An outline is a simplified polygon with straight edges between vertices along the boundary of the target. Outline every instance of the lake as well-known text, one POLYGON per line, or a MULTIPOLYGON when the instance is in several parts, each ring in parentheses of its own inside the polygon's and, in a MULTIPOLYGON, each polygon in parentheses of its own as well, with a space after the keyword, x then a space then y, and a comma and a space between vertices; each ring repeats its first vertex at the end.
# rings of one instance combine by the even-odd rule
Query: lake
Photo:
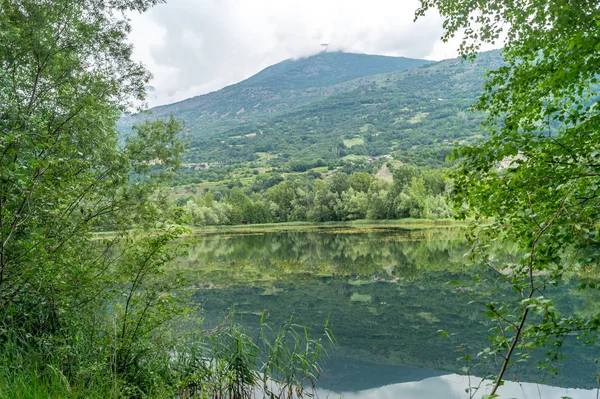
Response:
MULTIPOLYGON (((292 316, 295 322, 309 327, 314 338, 322 333, 327 319, 337 339, 337 345, 329 349, 330 357, 322 362, 325 371, 318 385, 319 397, 370 398, 451 398, 468 397, 464 390, 469 384, 467 377, 458 375, 467 364, 462 358, 468 353, 474 355, 489 344, 487 339, 490 322, 483 317, 483 306, 470 302, 469 296, 475 275, 490 283, 490 291, 499 289, 490 270, 469 261, 465 254, 469 251, 462 230, 454 228, 406 229, 394 226, 334 226, 268 230, 256 228, 212 232, 195 236, 188 255, 175 266, 193 281, 195 289, 193 299, 201 308, 201 315, 209 325, 224 319, 232 307, 240 321, 250 327, 257 326, 264 311, 268 323, 273 326, 284 323, 292 316), (441 338, 440 329, 449 332, 451 337, 441 338)), ((586 347, 573 340, 564 346, 565 359, 558 363, 559 375, 536 371, 536 361, 508 371, 507 380, 518 377, 517 382, 506 384, 503 396, 512 397, 552 397, 595 398, 598 370, 594 362, 600 353, 598 346, 586 347)), ((598 305, 598 297, 588 295, 582 297, 574 287, 565 286, 553 289, 552 295, 559 298, 566 312, 583 312, 598 305)), ((497 371, 497 364, 491 361, 475 368, 473 373, 480 376, 497 371)), ((510 250, 497 251, 499 257, 516 256, 510 250)), ((496 294, 505 299, 512 295, 501 288, 496 294)), ((472 376, 472 385, 479 380, 472 376)))

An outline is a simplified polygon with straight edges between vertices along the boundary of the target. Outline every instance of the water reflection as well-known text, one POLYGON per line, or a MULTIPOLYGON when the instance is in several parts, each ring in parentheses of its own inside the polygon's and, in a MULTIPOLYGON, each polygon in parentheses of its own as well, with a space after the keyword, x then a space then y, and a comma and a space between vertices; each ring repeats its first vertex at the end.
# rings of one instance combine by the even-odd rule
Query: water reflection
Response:
MULTIPOLYGON (((459 358, 467 351, 475 351, 487 345, 487 337, 490 324, 482 315, 482 309, 465 298, 464 292, 446 283, 451 280, 462 281, 467 290, 474 274, 486 275, 490 271, 468 262, 464 256, 468 249, 462 235, 453 230, 433 231, 405 231, 398 229, 386 228, 377 230, 335 230, 242 234, 216 234, 197 237, 186 258, 179 260, 176 268, 187 274, 197 288, 194 299, 202 308, 202 316, 210 323, 222 319, 233 306, 245 324, 257 326, 262 312, 266 310, 268 323, 275 325, 286 322, 293 313, 295 322, 309 327, 315 333, 322 331, 326 319, 336 335, 339 345, 332 350, 333 360, 326 366, 327 378, 322 385, 334 391, 367 391, 372 388, 454 373, 466 364, 459 358), (454 333, 453 341, 440 338, 440 329, 454 333)), ((522 366, 514 372, 529 381, 545 380, 556 385, 586 387, 596 387, 595 375, 598 371, 594 363, 598 348, 585 349, 576 342, 567 342, 564 350, 567 355, 556 377, 536 372, 535 365, 522 366)), ((577 297, 575 290, 563 286, 561 293, 570 312, 586 311, 590 301, 577 297)), ((441 377, 430 381, 442 385, 455 380, 441 377)), ((400 384, 396 389, 409 389, 411 385, 400 384)), ((486 364, 490 371, 498 370, 494 364, 486 364)), ((481 367, 480 376, 489 371, 481 367)))
POLYGON ((464 270, 466 245, 454 231, 400 231, 396 229, 382 229, 377 231, 336 233, 331 231, 240 234, 219 234, 197 237, 186 258, 181 260, 178 266, 182 269, 192 270, 200 276, 210 277, 212 283, 221 284, 277 278, 292 274, 359 276, 374 276, 380 279, 398 278, 411 279, 431 270, 464 270))
MULTIPOLYGON (((432 377, 423 380, 389 385, 358 391, 333 391, 317 388, 316 397, 321 398, 366 399, 421 399, 425 398, 448 399, 470 399, 469 394, 465 392, 465 387, 478 385, 481 380, 472 378, 471 380, 464 376, 453 374, 439 377, 432 377)), ((538 384, 507 382, 498 392, 501 398, 542 399, 561 399, 567 397, 573 399, 597 399, 597 390, 571 389, 561 388, 538 384)), ((489 388, 484 381, 481 387, 472 397, 476 399, 480 399, 484 395, 489 393, 489 388)))

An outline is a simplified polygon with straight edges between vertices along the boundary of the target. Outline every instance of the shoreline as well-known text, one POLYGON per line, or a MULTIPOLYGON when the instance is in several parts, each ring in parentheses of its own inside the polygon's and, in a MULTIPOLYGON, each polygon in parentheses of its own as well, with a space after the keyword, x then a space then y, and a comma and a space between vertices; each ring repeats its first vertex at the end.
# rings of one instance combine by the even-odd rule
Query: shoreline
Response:
POLYGON ((394 228, 409 230, 416 230, 438 228, 466 227, 472 220, 467 220, 463 221, 451 219, 438 219, 434 220, 424 219, 400 219, 398 220, 365 220, 322 222, 291 222, 260 224, 207 226, 201 227, 191 227, 192 234, 214 233, 221 232, 266 232, 289 231, 301 231, 342 228, 347 229, 377 229, 394 228))

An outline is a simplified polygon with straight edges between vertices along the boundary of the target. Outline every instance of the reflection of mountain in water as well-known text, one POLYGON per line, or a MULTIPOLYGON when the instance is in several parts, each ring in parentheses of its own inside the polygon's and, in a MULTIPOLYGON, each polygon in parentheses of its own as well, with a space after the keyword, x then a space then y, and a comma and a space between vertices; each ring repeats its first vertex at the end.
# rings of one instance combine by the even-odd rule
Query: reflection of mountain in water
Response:
MULTIPOLYGON (((273 326, 286 322, 293 313, 295 322, 309 327, 315 336, 322 330, 327 318, 339 344, 332 352, 334 359, 324 386, 339 390, 347 389, 360 390, 439 375, 435 370, 454 373, 466 364, 456 359, 468 353, 474 356, 480 349, 489 345, 487 338, 491 324, 485 319, 481 305, 471 304, 465 296, 472 287, 472 279, 475 274, 490 278, 479 289, 496 289, 494 274, 476 265, 468 265, 465 256, 467 246, 460 236, 451 231, 408 232, 395 229, 386 229, 376 232, 346 232, 334 231, 217 235, 199 237, 187 258, 180 260, 179 266, 199 287, 193 298, 201 305, 206 320, 218 320, 234 307, 239 317, 251 327, 257 325, 263 311, 267 312, 267 323, 273 326), (454 341, 440 338, 441 329, 451 332, 454 341), (462 291, 447 283, 450 279, 462 282, 462 291), (367 380, 360 375, 372 375, 367 380)), ((564 386, 595 387, 597 371, 594 361, 599 351, 572 340, 562 349, 566 359, 559 365, 560 373, 555 377, 536 372, 536 360, 509 370, 508 378, 517 375, 525 381, 547 380, 550 384, 564 386)), ((566 314, 584 311, 598 302, 591 298, 584 298, 570 287, 553 288, 553 295, 562 297, 562 309, 566 314)), ((497 371, 497 365, 489 362, 476 369, 480 375, 497 371)), ((508 299, 511 293, 505 290, 497 294, 508 299)), ((508 256, 499 252, 498 258, 508 256)))

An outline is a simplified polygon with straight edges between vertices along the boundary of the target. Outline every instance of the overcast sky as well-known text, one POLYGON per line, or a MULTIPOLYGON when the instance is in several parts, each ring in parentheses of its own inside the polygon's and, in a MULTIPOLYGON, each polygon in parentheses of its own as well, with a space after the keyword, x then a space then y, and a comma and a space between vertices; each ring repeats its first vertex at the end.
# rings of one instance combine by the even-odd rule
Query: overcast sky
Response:
POLYGON ((134 58, 145 63, 154 76, 151 84, 154 89, 148 96, 149 106, 171 103, 219 89, 249 77, 266 67, 286 59, 307 56, 321 51, 323 43, 328 43, 328 50, 422 58, 437 60, 456 57, 457 42, 441 43, 441 19, 434 11, 414 24, 414 12, 418 6, 418 0, 168 0, 168 4, 161 4, 142 15, 132 15, 133 30, 131 36, 134 46, 134 58))

